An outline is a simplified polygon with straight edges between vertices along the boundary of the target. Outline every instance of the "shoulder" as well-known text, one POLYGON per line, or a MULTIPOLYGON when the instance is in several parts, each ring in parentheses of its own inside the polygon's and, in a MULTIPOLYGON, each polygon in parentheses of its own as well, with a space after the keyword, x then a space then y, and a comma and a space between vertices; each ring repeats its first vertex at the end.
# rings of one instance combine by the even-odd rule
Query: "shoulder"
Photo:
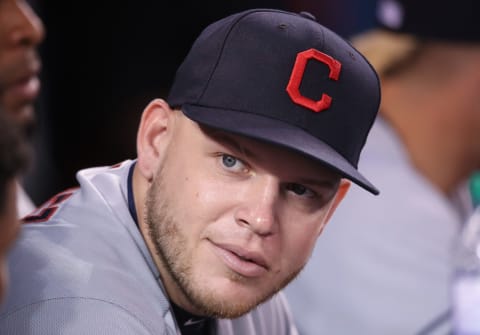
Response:
POLYGON ((128 160, 119 164, 108 166, 95 167, 77 171, 77 179, 80 186, 68 189, 55 195, 23 219, 26 223, 49 223, 58 221, 81 222, 85 224, 90 221, 86 219, 90 216, 101 218, 102 221, 109 220, 118 218, 114 215, 118 210, 123 215, 127 206, 127 198, 126 194, 128 174, 134 161, 128 160))
POLYGON ((147 248, 128 211, 119 188, 115 191, 117 200, 112 206, 107 200, 100 204, 104 191, 119 182, 111 180, 116 178, 108 175, 104 178, 95 172, 88 180, 98 178, 91 187, 83 184, 80 191, 62 193, 56 196, 36 213, 39 217, 23 225, 22 234, 9 255, 11 284, 4 304, 0 310, 0 318, 13 318, 17 315, 27 315, 35 310, 34 315, 43 317, 33 320, 27 317, 28 322, 34 322, 47 327, 51 319, 45 314, 37 313, 37 309, 41 311, 54 310, 59 312, 80 310, 95 322, 100 315, 87 314, 97 309, 101 310, 105 318, 115 319, 118 314, 129 313, 155 328, 162 327, 164 322, 161 316, 165 314, 168 304, 157 282, 157 274, 152 267, 147 248), (90 196, 85 194, 84 189, 88 189, 90 196))
MULTIPOLYGON (((78 334, 150 334, 146 329, 155 329, 164 327, 163 315, 168 305, 143 255, 132 240, 127 238, 115 239, 110 243, 105 240, 106 234, 96 237, 92 234, 87 240, 83 233, 74 231, 54 237, 44 236, 35 231, 24 234, 10 255, 10 284, 4 304, 0 310, 0 334, 28 334, 21 331, 22 327, 44 328, 49 331, 34 334, 52 334, 63 328, 81 330, 84 323, 96 329, 104 329, 104 332, 79 331, 78 334), (113 331, 119 327, 127 329, 129 332, 113 331), (13 333, 2 329, 16 329, 13 333)), ((77 334, 75 331, 66 332, 60 334, 77 334)))
POLYGON ((0 316, 0 334, 30 334, 32 329, 35 329, 35 334, 61 334, 65 335, 88 334, 137 334, 142 335, 163 333, 165 330, 164 323, 158 323, 155 329, 151 327, 135 314, 119 305, 98 299, 70 298, 69 297, 47 300, 28 305, 0 316))

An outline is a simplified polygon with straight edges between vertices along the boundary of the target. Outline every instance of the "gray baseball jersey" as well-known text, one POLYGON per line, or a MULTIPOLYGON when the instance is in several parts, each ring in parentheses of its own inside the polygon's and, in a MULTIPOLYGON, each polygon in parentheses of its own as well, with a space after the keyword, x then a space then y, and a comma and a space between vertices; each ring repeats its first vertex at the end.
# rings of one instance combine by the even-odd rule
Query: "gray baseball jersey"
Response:
MULTIPOLYGON (((159 274, 128 207, 129 171, 134 161, 128 160, 116 166, 91 168, 78 172, 77 177, 81 187, 65 191, 54 197, 30 216, 15 247, 9 255, 10 273, 10 284, 5 303, 0 308, 0 335, 30 334, 41 335, 113 334, 180 334, 160 279, 159 274)), ((217 335, 297 335, 282 293, 278 294, 243 317, 232 320, 222 319, 216 322, 217 335)))

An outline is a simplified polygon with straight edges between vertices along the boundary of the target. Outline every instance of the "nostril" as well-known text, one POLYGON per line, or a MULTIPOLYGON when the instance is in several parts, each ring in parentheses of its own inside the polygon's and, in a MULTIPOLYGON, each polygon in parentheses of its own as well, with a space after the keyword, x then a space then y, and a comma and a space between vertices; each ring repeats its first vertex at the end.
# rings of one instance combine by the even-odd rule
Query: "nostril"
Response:
POLYGON ((237 221, 240 225, 245 226, 249 226, 249 222, 247 220, 243 219, 237 219, 237 221))

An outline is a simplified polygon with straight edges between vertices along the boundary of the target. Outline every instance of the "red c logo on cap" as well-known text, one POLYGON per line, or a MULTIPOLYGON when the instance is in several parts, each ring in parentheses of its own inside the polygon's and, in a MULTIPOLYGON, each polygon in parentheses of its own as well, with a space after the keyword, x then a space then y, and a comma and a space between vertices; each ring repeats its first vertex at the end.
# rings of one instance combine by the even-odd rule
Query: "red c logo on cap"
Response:
POLYGON ((341 63, 330 56, 312 48, 308 50, 298 53, 286 90, 293 101, 297 104, 310 109, 315 112, 319 112, 330 107, 332 99, 329 95, 323 93, 320 100, 316 101, 304 96, 300 93, 299 89, 308 60, 314 59, 325 64, 329 67, 329 78, 333 80, 338 80, 341 68, 341 63))

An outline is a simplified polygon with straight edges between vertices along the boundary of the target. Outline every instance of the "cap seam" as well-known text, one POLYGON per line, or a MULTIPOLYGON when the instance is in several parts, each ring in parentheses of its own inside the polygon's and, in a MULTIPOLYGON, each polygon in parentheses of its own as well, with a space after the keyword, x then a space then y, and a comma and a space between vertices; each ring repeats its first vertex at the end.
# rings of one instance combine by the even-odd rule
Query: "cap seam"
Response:
POLYGON ((225 36, 218 56, 214 66, 203 89, 201 94, 200 94, 195 102, 199 104, 208 88, 212 78, 219 63, 221 58, 222 58, 226 43, 233 29, 241 20, 250 15, 254 13, 263 12, 275 12, 288 14, 293 15, 292 13, 289 13, 282 10, 268 9, 255 9, 247 12, 237 18, 231 25, 228 31, 225 36))

